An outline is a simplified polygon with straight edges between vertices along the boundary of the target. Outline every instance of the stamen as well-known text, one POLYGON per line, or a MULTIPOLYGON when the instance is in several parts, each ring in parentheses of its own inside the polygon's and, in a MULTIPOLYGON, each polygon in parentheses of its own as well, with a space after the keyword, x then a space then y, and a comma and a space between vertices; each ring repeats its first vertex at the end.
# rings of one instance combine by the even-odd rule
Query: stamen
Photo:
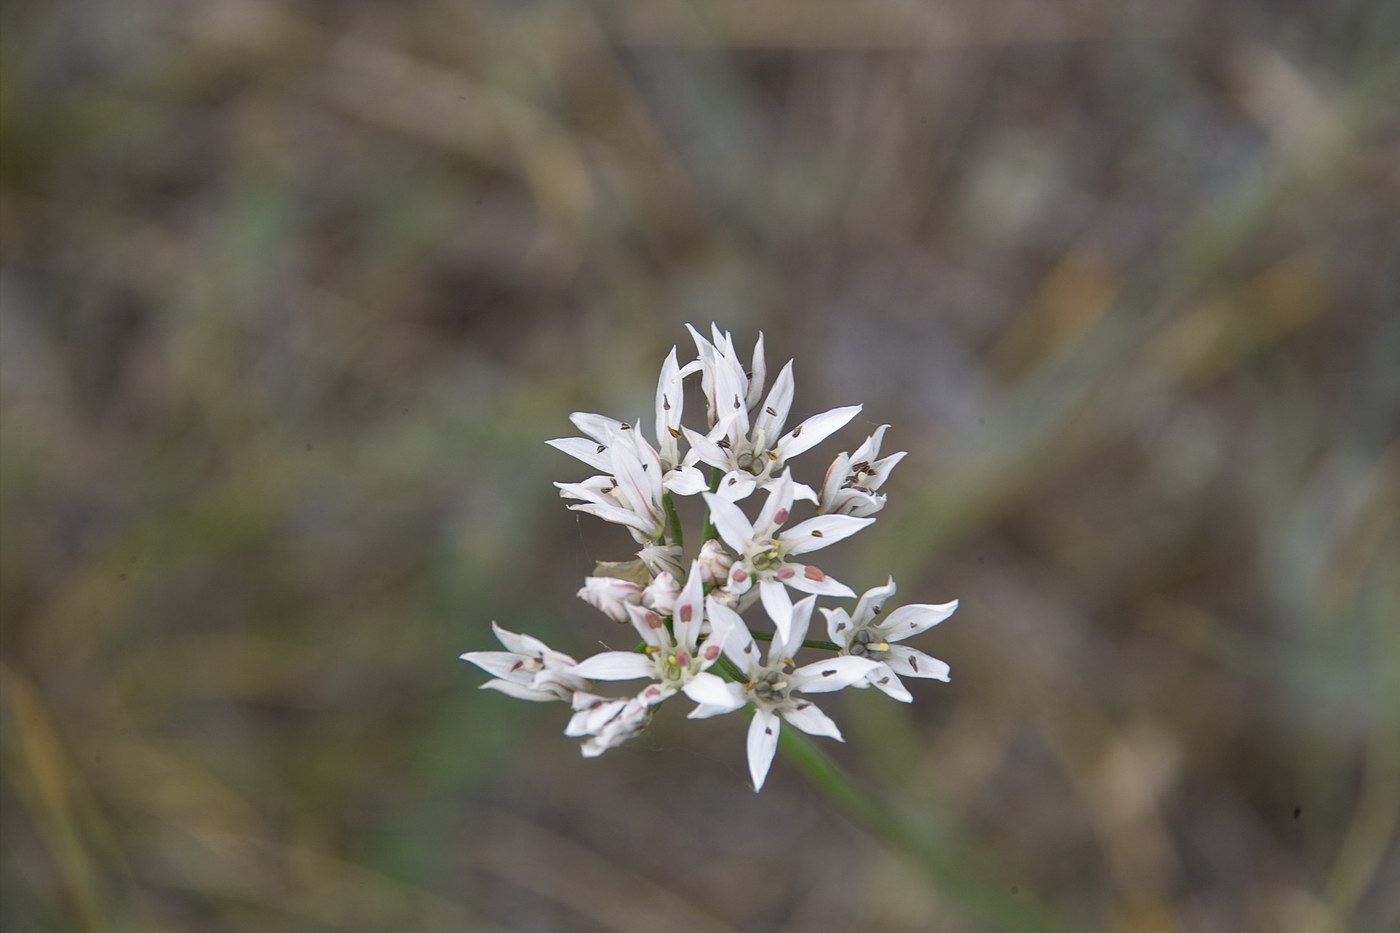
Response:
POLYGON ((668 427, 668 431, 672 437, 679 439, 683 436, 681 431, 673 427, 668 427))
POLYGON ((812 537, 820 538, 824 537, 823 533, 818 530, 812 530, 811 533, 812 537))
POLYGON ((826 579, 825 573, 815 566, 807 565, 804 571, 804 576, 811 580, 820 582, 826 579))
POLYGON ((772 416, 776 416, 777 414, 776 410, 770 406, 765 406, 765 410, 768 414, 772 416))

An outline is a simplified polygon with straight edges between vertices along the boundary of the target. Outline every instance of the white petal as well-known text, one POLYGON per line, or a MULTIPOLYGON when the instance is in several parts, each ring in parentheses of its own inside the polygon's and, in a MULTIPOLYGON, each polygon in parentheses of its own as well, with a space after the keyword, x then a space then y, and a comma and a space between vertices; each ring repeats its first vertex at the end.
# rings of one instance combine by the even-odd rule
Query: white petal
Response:
POLYGON ((661 535, 661 527, 647 516, 642 516, 621 507, 592 503, 581 503, 568 506, 570 509, 592 514, 609 522, 620 524, 636 529, 653 540, 661 535))
POLYGON ((712 493, 704 493, 704 499, 710 510, 712 523, 720 536, 731 549, 741 555, 746 552, 754 537, 754 528, 740 509, 732 503, 712 493))
POLYGON ((748 761, 755 791, 761 790, 772 762, 776 750, 780 728, 780 722, 773 712, 761 708, 756 710, 748 731, 747 744, 748 761))
POLYGON ((889 424, 881 424, 852 454, 850 460, 852 464, 871 463, 879 458, 879 453, 885 432, 889 429, 889 424))
POLYGON ((782 578, 784 583, 797 591, 818 595, 853 598, 856 594, 849 587, 829 576, 815 566, 788 562, 784 568, 795 570, 793 575, 782 578))
POLYGON ((740 684, 725 681, 716 675, 705 672, 697 674, 683 686, 683 692, 702 707, 716 710, 700 717, 692 713, 689 718, 705 718, 709 715, 737 710, 747 702, 740 684))
POLYGON ((777 452, 782 460, 786 461, 804 452, 822 441, 845 425, 861 411, 862 406, 857 405, 834 409, 808 418, 786 435, 778 445, 777 452))
POLYGON ((495 679, 482 684, 479 689, 485 689, 494 690, 515 698, 535 702, 548 702, 566 700, 567 692, 564 688, 551 686, 539 689, 534 688, 515 682, 499 679, 495 679))
MULTIPOLYGON (((791 605, 789 630, 785 637, 775 639, 770 650, 770 657, 795 658, 808 632, 816 597, 810 596, 791 605)), ((783 595, 786 599, 785 587, 783 595)))
POLYGON ((504 678, 516 672, 524 659, 522 655, 513 652, 495 651, 478 651, 461 654, 459 658, 473 664, 495 677, 504 678))
POLYGON ((735 502, 742 500, 752 493, 758 484, 752 474, 745 471, 734 470, 725 475, 716 489, 716 493, 728 501, 735 502))
POLYGON ((790 476, 790 471, 785 470, 781 476, 767 487, 768 497, 753 526, 757 534, 771 535, 777 527, 781 527, 789 517, 794 498, 793 483, 790 476))
POLYGON ((858 518, 846 515, 819 515, 801 522, 783 533, 784 551, 790 555, 806 553, 820 549, 854 534, 875 521, 873 518, 858 518))
POLYGON ((544 441, 550 446, 586 463, 595 469, 605 472, 612 472, 607 453, 609 446, 586 438, 558 438, 544 441))
POLYGON ((648 655, 627 651, 612 651, 600 653, 585 659, 573 668, 572 672, 580 676, 595 680, 629 680, 653 676, 654 666, 651 659, 648 655))
POLYGON ((886 480, 896 465, 908 454, 904 450, 874 462, 868 472, 868 477, 865 486, 872 491, 880 488, 886 480))
POLYGON ((723 625, 728 629, 723 646, 724 652, 746 676, 752 677, 758 668, 758 651, 754 640, 749 630, 737 613, 710 597, 707 601, 707 607, 713 625, 723 625))
POLYGON ((665 628, 660 616, 653 610, 634 604, 627 604, 626 608, 630 616, 633 626, 647 644, 657 648, 663 648, 669 645, 670 634, 665 628))
POLYGON ((694 652, 705 615, 703 579, 698 566, 698 561, 693 561, 689 570, 686 582, 677 600, 672 614, 674 635, 676 644, 690 652, 694 652))
POLYGON ((846 645, 853 628, 850 617, 844 609, 829 609, 823 608, 822 611, 826 617, 829 640, 840 645, 846 645))
POLYGON ((709 488, 700 469, 693 467, 679 467, 667 473, 664 480, 664 487, 674 494, 684 496, 695 495, 705 491, 709 488))
POLYGON ((754 421, 753 435, 756 439, 762 430, 765 447, 772 448, 779 439, 790 410, 794 394, 793 362, 789 361, 781 371, 754 421))
POLYGON ((792 672, 789 679, 794 689, 804 693, 824 693, 837 691, 865 679, 866 674, 879 666, 879 662, 870 659, 851 656, 839 656, 801 667, 792 672))
POLYGON ((955 600, 946 604, 915 604, 903 606, 895 610, 876 628, 891 642, 900 641, 921 633, 949 618, 958 608, 959 602, 955 600))
POLYGON ((685 459, 686 465, 692 465, 698 460, 715 467, 727 469, 730 463, 730 459, 727 452, 713 439, 687 428, 682 428, 690 448, 685 459))
MULTIPOLYGON (((769 579, 760 582, 760 596, 765 610, 775 626, 777 635, 772 644, 776 646, 786 644, 792 629, 793 610, 791 601, 783 584, 777 580, 769 579)), ((774 649, 770 648, 770 664, 775 658, 788 656, 780 653, 775 654, 774 649)))
POLYGON ((843 452, 837 456, 828 469, 824 477, 820 498, 820 512, 833 511, 839 492, 849 473, 849 456, 843 452))
POLYGON ((886 662, 891 669, 900 675, 946 681, 950 679, 950 669, 948 664, 910 647, 894 644, 889 650, 886 662))
POLYGON ((582 412, 575 412, 570 415, 570 421, 585 434, 603 444, 611 443, 619 434, 634 427, 633 425, 624 426, 623 422, 598 414, 582 412))
POLYGON ((898 590, 894 580, 891 576, 885 585, 867 590, 861 597, 851 618, 856 624, 863 625, 869 623, 878 615, 887 599, 898 590))
POLYGON ((508 650, 522 655, 533 656, 538 656, 550 650, 546 644, 532 636, 511 632, 500 627, 494 620, 491 627, 499 642, 508 650))
POLYGON ((764 349, 764 338, 761 331, 756 340, 752 356, 746 401, 748 408, 753 408, 761 397, 763 386, 766 381, 766 359, 764 349))
POLYGON ((786 721, 805 733, 817 736, 829 737, 840 741, 844 741, 837 724, 812 703, 807 701, 800 701, 792 707, 784 710, 780 713, 786 721))
POLYGON ((898 701, 908 703, 913 701, 913 696, 904 686, 895 673, 886 664, 881 664, 866 675, 867 682, 881 690, 889 696, 898 701))
POLYGON ((793 481, 792 485, 793 491, 793 496, 795 500, 803 500, 814 503, 819 503, 819 497, 815 490, 810 486, 806 484, 793 481))
POLYGON ((656 453, 648 446, 634 443, 629 450, 621 443, 615 443, 611 451, 612 472, 619 482, 618 492, 630 509, 640 515, 644 515, 659 523, 661 513, 660 508, 662 471, 656 453))

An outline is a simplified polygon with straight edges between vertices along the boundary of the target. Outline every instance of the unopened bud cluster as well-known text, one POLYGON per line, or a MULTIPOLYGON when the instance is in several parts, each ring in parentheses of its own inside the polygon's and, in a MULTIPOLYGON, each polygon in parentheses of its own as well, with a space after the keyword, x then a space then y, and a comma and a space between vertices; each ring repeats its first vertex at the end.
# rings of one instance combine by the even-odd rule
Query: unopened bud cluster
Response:
POLYGON ((656 705, 680 693, 695 703, 689 718, 704 718, 754 706, 747 747, 754 788, 760 789, 771 765, 782 720, 807 733, 843 740, 835 723, 813 704, 811 696, 850 687, 876 687, 900 702, 913 700, 900 677, 948 679, 948 665, 900 642, 947 619, 958 603, 908 605, 883 614, 884 604, 896 590, 893 579, 860 595, 853 609, 822 608, 829 640, 807 639, 817 598, 857 599, 855 593, 806 558, 872 524, 887 499, 879 490, 905 453, 879 456, 887 425, 881 425, 854 452, 837 454, 818 490, 793 479, 789 463, 852 421, 860 405, 819 413, 786 430, 794 392, 793 363, 789 360, 769 387, 761 334, 746 368, 728 334, 713 327, 709 340, 690 327, 698 356, 681 366, 674 347, 664 362, 656 390, 654 431, 596 414, 574 413, 570 419, 583 436, 546 442, 593 468, 597 474, 578 482, 556 484, 572 508, 626 527, 639 546, 633 561, 600 563, 577 595, 615 623, 630 624, 642 640, 633 651, 605 651, 578 662, 533 638, 493 627, 505 651, 473 651, 461 656, 493 675, 483 687, 526 700, 567 702, 573 710, 564 734, 581 739, 583 754, 592 758, 645 730, 656 705), (688 559, 675 498, 700 495, 707 509, 702 542, 688 559), (706 429, 702 432, 682 424, 685 382, 696 376, 705 400, 706 429), (599 681, 645 681, 637 693, 614 698, 597 694, 599 681), (745 617, 758 603, 770 624, 761 627, 745 617), (813 516, 792 521, 798 502, 811 504, 813 516), (820 659, 799 665, 802 650, 826 652, 820 659), (757 501, 763 495, 756 514, 739 504, 757 501))

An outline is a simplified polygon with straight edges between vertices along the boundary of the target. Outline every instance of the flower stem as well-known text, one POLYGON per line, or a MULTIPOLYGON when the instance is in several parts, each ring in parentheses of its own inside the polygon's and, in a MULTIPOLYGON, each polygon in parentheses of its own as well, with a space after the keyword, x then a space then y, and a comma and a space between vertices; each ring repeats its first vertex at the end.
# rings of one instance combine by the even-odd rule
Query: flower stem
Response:
MULTIPOLYGON (((829 641, 812 639, 804 639, 801 644, 806 647, 837 652, 842 651, 841 646, 829 641)), ((775 637, 773 633, 757 632, 752 632, 752 636, 755 640, 770 641, 775 637)))
POLYGON ((663 502, 668 516, 672 538, 672 543, 680 547, 684 548, 682 525, 670 491, 664 491, 663 496, 663 502))
POLYGON ((975 842, 958 834, 954 828, 925 809, 923 814, 900 813, 857 784, 807 737, 790 728, 780 732, 780 748, 824 796, 844 810, 881 842, 910 856, 914 863, 939 883, 939 892, 958 905, 965 914, 985 921, 989 929, 1014 930, 1033 930, 1039 933, 1067 933, 1074 928, 1048 905, 1012 886, 976 852, 975 842))

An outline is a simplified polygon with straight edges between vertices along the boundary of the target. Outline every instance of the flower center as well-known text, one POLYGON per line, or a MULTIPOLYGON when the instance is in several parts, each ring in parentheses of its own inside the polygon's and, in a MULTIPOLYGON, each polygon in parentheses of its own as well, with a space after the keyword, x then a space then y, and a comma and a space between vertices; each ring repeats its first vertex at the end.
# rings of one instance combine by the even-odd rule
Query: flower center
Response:
POLYGON ((774 669, 763 672, 748 687, 756 702, 766 705, 778 705, 784 703, 787 699, 790 686, 787 676, 783 671, 774 669))
POLYGON ((863 628, 854 632, 848 647, 849 654, 860 657, 882 657, 889 649, 889 644, 876 632, 870 629, 863 628))

